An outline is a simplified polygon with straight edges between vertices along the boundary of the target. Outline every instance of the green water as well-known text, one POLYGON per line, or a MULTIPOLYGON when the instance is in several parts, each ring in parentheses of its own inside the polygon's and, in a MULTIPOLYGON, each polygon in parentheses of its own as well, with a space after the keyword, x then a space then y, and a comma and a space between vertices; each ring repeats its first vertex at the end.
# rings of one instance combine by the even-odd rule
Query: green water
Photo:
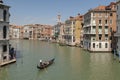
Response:
POLYGON ((120 64, 118 61, 118 59, 114 60, 113 57, 113 55, 109 53, 90 53, 86 51, 76 47, 70 47, 66 46, 62 47, 57 44, 45 42, 38 41, 18 40, 16 41, 11 41, 16 47, 18 51, 19 54, 17 54, 18 58, 16 63, 0 68, 0 80, 120 80, 120 64), (39 59, 46 60, 48 60, 54 58, 55 56, 55 63, 50 66, 46 69, 42 70, 38 70, 36 67, 39 61, 39 59))

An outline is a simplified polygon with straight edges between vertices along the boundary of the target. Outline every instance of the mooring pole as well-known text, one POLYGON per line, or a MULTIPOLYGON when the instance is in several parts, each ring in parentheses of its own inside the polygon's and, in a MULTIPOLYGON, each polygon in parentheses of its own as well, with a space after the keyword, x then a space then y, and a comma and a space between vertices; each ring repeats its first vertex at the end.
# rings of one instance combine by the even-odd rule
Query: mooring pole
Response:
POLYGON ((119 57, 119 64, 120 62, 120 49, 118 53, 119 57))

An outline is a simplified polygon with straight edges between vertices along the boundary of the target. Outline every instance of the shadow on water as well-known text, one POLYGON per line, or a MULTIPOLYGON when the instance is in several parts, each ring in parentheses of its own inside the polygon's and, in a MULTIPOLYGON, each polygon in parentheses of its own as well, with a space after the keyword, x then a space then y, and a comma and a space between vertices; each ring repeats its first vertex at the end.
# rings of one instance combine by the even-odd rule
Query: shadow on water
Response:
POLYGON ((19 50, 17 50, 16 53, 16 58, 18 59, 19 58, 23 58, 22 52, 19 50))

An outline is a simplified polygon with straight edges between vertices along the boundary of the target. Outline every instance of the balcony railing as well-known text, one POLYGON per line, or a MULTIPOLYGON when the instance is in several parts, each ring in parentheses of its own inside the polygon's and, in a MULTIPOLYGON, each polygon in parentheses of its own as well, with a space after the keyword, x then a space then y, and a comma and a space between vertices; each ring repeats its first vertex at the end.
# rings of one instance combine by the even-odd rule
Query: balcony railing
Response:
POLYGON ((96 31, 86 31, 88 32, 84 32, 84 34, 96 34, 96 31))
POLYGON ((105 26, 108 26, 108 24, 105 24, 105 26))

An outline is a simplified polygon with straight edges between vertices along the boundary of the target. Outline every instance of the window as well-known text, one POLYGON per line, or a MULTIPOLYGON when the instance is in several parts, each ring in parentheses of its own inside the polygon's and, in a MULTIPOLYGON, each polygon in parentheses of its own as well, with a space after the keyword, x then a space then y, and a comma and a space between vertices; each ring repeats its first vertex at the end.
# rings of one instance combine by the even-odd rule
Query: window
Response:
POLYGON ((108 38, 108 35, 105 35, 105 39, 107 42, 108 38))
POLYGON ((102 35, 99 35, 99 40, 103 39, 102 38, 102 35))
POLYGON ((99 13, 99 16, 101 16, 101 13, 99 13))
POLYGON ((101 24, 101 20, 99 20, 99 24, 101 24))
POLYGON ((105 48, 108 48, 108 44, 106 42, 105 44, 105 48))
POLYGON ((110 20, 110 24, 112 24, 112 20, 110 20))
POLYGON ((105 16, 108 16, 108 13, 105 13, 105 16))
POLYGON ((112 36, 111 37, 110 35, 109 40, 112 40, 112 36))
POLYGON ((93 41, 95 41, 95 38, 93 36, 93 41))
POLYGON ((3 52, 6 52, 7 50, 7 45, 3 45, 3 52))
POLYGON ((93 48, 95 48, 95 43, 93 43, 93 48))
POLYGON ((73 42, 75 42, 75 37, 73 37, 73 42))
POLYGON ((108 26, 105 26, 105 29, 108 29, 108 26))
POLYGON ((32 35, 32 31, 30 31, 29 34, 32 35))
POLYGON ((118 4, 117 6, 117 11, 118 9, 118 4))
POLYGON ((110 12, 110 16, 113 16, 112 12, 111 14, 110 12))
POLYGON ((117 20, 119 16, 120 15, 117 15, 117 20))
POLYGON ((112 28, 110 28, 110 32, 112 32, 112 28))
POLYGON ((7 56, 3 56, 3 60, 6 60, 7 58, 7 56))
POLYGON ((6 15, 7 13, 5 9, 3 12, 3 20, 6 21, 6 15))
POLYGON ((113 46, 111 42, 110 48, 114 47, 113 46))
POLYGON ((101 48, 101 43, 99 43, 99 48, 101 48))
POLYGON ((99 26, 99 29, 102 29, 102 26, 99 26))
POLYGON ((96 24, 96 22, 94 18, 93 17, 92 24, 96 24))
POLYGON ((96 29, 96 26, 93 26, 93 29, 96 29))
POLYGON ((105 24, 109 23, 107 22, 109 21, 105 20, 105 24))
POLYGON ((7 36, 7 27, 5 25, 3 28, 3 38, 5 39, 7 36))
POLYGON ((95 16, 95 13, 93 13, 93 16, 95 16))

